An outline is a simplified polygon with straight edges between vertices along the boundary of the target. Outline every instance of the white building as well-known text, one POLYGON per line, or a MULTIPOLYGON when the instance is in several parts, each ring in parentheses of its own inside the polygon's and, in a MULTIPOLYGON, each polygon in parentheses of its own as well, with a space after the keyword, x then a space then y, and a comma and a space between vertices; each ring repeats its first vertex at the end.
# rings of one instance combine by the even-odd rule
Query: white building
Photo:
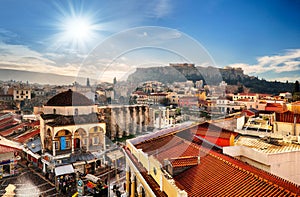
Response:
POLYGON ((17 101, 30 100, 31 98, 31 92, 30 88, 29 88, 17 87, 19 88, 14 88, 13 93, 14 100, 17 101))
POLYGON ((223 147, 223 153, 234 157, 256 167, 281 177, 285 179, 300 185, 300 167, 299 169, 300 161, 300 144, 292 143, 288 143, 281 140, 278 141, 273 139, 267 138, 263 139, 246 136, 240 136, 236 142, 235 141, 235 146, 223 147))
POLYGON ((87 97, 77 92, 73 92, 72 89, 57 95, 51 98, 46 104, 40 119, 40 134, 42 145, 42 154, 43 171, 54 171, 59 164, 64 163, 72 163, 77 170, 83 173, 93 173, 96 169, 99 162, 102 163, 105 158, 96 158, 95 154, 103 153, 106 149, 105 138, 106 128, 106 124, 99 121, 97 117, 97 106, 92 103, 87 97))

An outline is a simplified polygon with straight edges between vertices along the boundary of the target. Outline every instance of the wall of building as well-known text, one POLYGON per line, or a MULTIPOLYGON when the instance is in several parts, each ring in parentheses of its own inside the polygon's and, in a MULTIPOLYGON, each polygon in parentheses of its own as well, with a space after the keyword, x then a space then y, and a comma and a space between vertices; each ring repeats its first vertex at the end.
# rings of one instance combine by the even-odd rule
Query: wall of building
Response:
POLYGON ((300 163, 300 151, 295 151, 291 152, 282 153, 274 154, 270 154, 269 156, 270 166, 270 171, 271 173, 276 175, 300 185, 300 167, 299 169, 300 163))
POLYGON ((296 102, 298 103, 293 103, 287 104, 287 110, 294 112, 296 114, 300 114, 300 102, 296 102))
POLYGON ((238 146, 232 146, 223 148, 223 153, 234 157, 240 159, 245 162, 258 168, 269 172, 273 174, 300 185, 300 167, 299 169, 300 161, 300 151, 295 151, 280 153, 276 153, 268 154, 256 151, 248 147, 238 146))
POLYGON ((14 100, 18 101, 22 101, 26 99, 30 100, 31 98, 31 90, 27 89, 14 89, 13 93, 14 99, 14 100))
POLYGON ((76 115, 76 113, 80 115, 94 113, 98 112, 97 111, 97 107, 96 105, 93 105, 89 106, 44 106, 43 109, 44 114, 52 114, 69 115, 76 115))
MULTIPOLYGON (((160 187, 162 191, 163 191, 169 196, 175 196, 173 197, 180 196, 184 197, 188 195, 187 194, 186 192, 179 189, 175 184, 173 179, 171 178, 166 178, 163 171, 161 169, 162 165, 157 159, 152 156, 149 157, 149 156, 140 149, 136 149, 134 145, 127 141, 126 145, 129 149, 133 155, 134 155, 147 171, 153 178, 160 187)), ((137 182, 142 182, 141 180, 141 176, 139 172, 137 173, 136 171, 136 177, 140 180, 137 182)), ((129 166, 132 163, 126 160, 126 161, 129 166)), ((146 187, 144 183, 144 188, 148 188, 148 187, 147 185, 146 187)), ((131 169, 134 169, 133 165, 132 167, 131 165, 131 169)))
POLYGON ((300 136, 300 124, 296 124, 296 127, 294 123, 279 122, 275 122, 274 125, 274 133, 279 134, 285 136, 289 135, 300 136))

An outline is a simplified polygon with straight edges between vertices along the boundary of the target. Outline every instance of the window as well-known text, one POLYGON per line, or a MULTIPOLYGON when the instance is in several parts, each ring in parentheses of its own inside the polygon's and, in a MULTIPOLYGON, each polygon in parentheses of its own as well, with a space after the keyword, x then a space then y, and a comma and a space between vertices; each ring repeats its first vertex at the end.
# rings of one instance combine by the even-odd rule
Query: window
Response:
POLYGON ((26 94, 28 94, 28 91, 26 91, 26 94))
POLYGON ((89 139, 85 138, 83 140, 83 145, 87 145, 87 140, 89 139))
POLYGON ((26 96, 26 99, 28 99, 28 96, 26 96))
POLYGON ((66 140, 66 146, 67 150, 69 148, 71 148, 71 141, 70 140, 66 140))
POLYGON ((93 145, 98 145, 99 143, 99 137, 98 136, 94 136, 93 139, 93 145))
POLYGON ((153 166, 153 171, 156 176, 157 173, 155 166, 154 168, 153 166))
POLYGON ((78 115, 78 108, 76 108, 74 112, 75 115, 78 115))
POLYGON ((17 89, 16 93, 19 94, 19 91, 17 89))
POLYGON ((54 141, 55 146, 55 150, 58 150, 59 148, 59 142, 58 141, 54 141))
POLYGON ((56 114, 56 109, 53 109, 53 114, 56 114))
POLYGON ((19 98, 19 96, 16 96, 16 98, 19 98))

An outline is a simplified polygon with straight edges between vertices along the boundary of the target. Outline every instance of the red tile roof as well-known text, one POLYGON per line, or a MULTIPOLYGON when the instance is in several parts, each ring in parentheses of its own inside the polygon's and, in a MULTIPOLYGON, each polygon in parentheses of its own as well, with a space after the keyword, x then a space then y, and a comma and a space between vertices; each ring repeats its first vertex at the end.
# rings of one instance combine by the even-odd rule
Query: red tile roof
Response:
POLYGON ((1 153, 14 152, 22 150, 14 147, 11 147, 6 145, 0 144, 0 155, 1 153))
POLYGON ((255 116, 255 113, 249 110, 243 110, 242 113, 243 113, 248 117, 255 116))
POLYGON ((13 127, 0 132, 0 136, 1 135, 5 137, 12 135, 14 132, 19 131, 17 130, 22 128, 27 124, 23 123, 20 123, 22 124, 19 124, 13 127))
POLYGON ((287 112, 280 113, 276 113, 276 121, 281 122, 294 123, 294 118, 296 118, 296 123, 300 123, 300 114, 294 114, 294 113, 290 111, 285 111, 287 112))
POLYGON ((37 130, 34 130, 30 132, 23 135, 17 137, 13 139, 15 141, 21 143, 23 143, 27 141, 31 138, 40 134, 40 129, 35 129, 37 130))
POLYGON ((231 135, 237 136, 237 133, 223 128, 217 126, 213 124, 211 124, 207 122, 204 123, 200 124, 195 127, 198 130, 190 129, 191 133, 192 132, 196 135, 207 136, 221 138, 229 139, 231 135))
POLYGON ((246 195, 251 196, 255 195, 260 196, 277 196, 281 195, 292 196, 300 195, 300 188, 293 184, 280 178, 255 168, 235 159, 210 151, 206 156, 202 156, 201 159, 200 164, 187 170, 176 176, 174 178, 178 187, 185 190, 188 194, 188 196, 240 196, 244 196, 246 195))
MULTIPOLYGON (((300 187, 290 182, 271 174, 251 166, 231 157, 227 156, 185 140, 173 134, 151 139, 136 144, 136 148, 141 149, 149 155, 152 155, 158 159, 162 164, 165 159, 180 158, 178 161, 174 160, 177 167, 186 166, 189 159, 200 155, 200 164, 186 170, 173 177, 177 186, 188 193, 188 196, 243 196, 247 195, 251 196, 255 195, 262 196, 277 196, 281 195, 290 196, 295 196, 300 195, 300 187)), ((191 163, 194 164, 195 160, 192 159, 191 163)))
POLYGON ((284 111, 284 107, 279 103, 267 103, 266 107, 265 105, 265 110, 267 111, 282 112, 284 111))
POLYGON ((169 160, 172 165, 173 168, 179 167, 183 167, 190 166, 198 165, 198 157, 196 156, 187 156, 183 157, 173 158, 169 159, 169 160))

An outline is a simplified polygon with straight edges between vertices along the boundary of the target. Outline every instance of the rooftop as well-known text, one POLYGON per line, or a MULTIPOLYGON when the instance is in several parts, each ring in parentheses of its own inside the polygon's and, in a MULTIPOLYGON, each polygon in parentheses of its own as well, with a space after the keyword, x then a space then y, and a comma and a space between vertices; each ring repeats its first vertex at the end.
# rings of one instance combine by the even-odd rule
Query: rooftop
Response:
POLYGON ((93 105, 92 101, 82 94, 77 92, 73 92, 70 88, 69 90, 58 94, 51 98, 46 104, 46 106, 88 106, 93 105))
POLYGON ((17 149, 17 148, 6 145, 0 144, 0 154, 3 153, 12 152, 19 151, 22 149, 17 149))
POLYGON ((234 145, 241 146, 245 146, 250 148, 256 151, 269 154, 276 153, 281 153, 295 151, 300 151, 300 145, 291 143, 284 142, 281 140, 277 141, 275 140, 271 140, 271 142, 269 143, 265 140, 259 138, 244 136, 240 136, 236 142, 236 144, 234 145))
POLYGON ((290 111, 285 111, 287 112, 280 113, 276 113, 276 121, 281 122, 295 123, 294 122, 296 119, 296 123, 300 123, 300 114, 294 114, 294 113, 290 111))
MULTIPOLYGON (((148 156, 152 155, 164 166, 164 159, 174 163, 175 167, 184 167, 185 169, 181 172, 177 174, 173 178, 177 187, 187 192, 189 196, 243 196, 247 195, 270 196, 277 196, 281 195, 290 196, 296 196, 300 194, 300 188, 294 184, 276 176, 251 166, 231 157, 224 155, 213 150, 184 139, 179 136, 181 132, 187 132, 185 131, 181 131, 178 133, 169 133, 171 134, 156 137, 139 142, 134 146, 138 149, 142 149, 148 156), (200 163, 196 165, 195 158, 200 156, 200 163)), ((152 183, 147 182, 151 185, 152 183)))

